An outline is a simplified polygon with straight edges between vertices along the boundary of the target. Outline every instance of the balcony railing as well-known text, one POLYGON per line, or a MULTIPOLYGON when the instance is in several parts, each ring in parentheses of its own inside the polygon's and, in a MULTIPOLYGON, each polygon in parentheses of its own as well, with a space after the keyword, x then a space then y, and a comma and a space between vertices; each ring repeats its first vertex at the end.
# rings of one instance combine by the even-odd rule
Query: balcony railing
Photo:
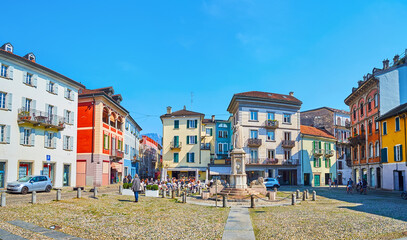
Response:
POLYGON ((274 129, 278 127, 278 121, 276 120, 266 120, 265 123, 265 128, 274 129))
POLYGON ((324 151, 325 157, 332 157, 334 154, 334 150, 325 149, 325 153, 324 151))
POLYGON ((201 150, 211 150, 210 143, 201 143, 201 150))
POLYGON ((323 155, 323 150, 318 148, 313 148, 312 152, 314 156, 319 157, 323 155))
POLYGON ((64 129, 65 127, 65 118, 57 115, 51 115, 46 112, 41 111, 33 109, 30 109, 30 111, 28 111, 24 108, 20 108, 18 111, 18 122, 21 123, 30 123, 34 125, 35 126, 43 126, 46 128, 54 128, 60 130, 64 129))
POLYGON ((248 140, 248 146, 251 147, 257 147, 261 146, 262 142, 262 140, 260 139, 251 138, 249 139, 248 140))
POLYGON ((282 147, 285 148, 293 148, 295 145, 295 141, 289 140, 283 140, 282 143, 282 147))
POLYGON ((290 158, 288 159, 286 159, 282 161, 282 165, 294 166, 299 165, 299 161, 298 159, 290 158))
MULTIPOLYGON (((268 165, 277 165, 279 164, 279 160, 278 159, 264 158, 246 158, 246 164, 251 164, 268 165)), ((281 162, 280 163, 281 165, 281 162)))
POLYGON ((134 156, 133 154, 132 161, 133 162, 140 162, 141 160, 139 156, 140 155, 135 154, 134 156))
POLYGON ((113 149, 111 153, 111 156, 114 157, 119 158, 123 158, 124 156, 124 152, 120 150, 116 149, 113 149))
POLYGON ((353 146, 357 146, 359 144, 364 144, 365 142, 365 135, 355 135, 357 136, 351 137, 349 139, 350 145, 353 146))
POLYGON ((230 157, 230 155, 226 153, 221 153, 223 154, 216 154, 215 159, 229 159, 230 157))
POLYGON ((181 149, 182 145, 182 143, 180 142, 171 142, 170 144, 170 148, 173 149, 181 149))

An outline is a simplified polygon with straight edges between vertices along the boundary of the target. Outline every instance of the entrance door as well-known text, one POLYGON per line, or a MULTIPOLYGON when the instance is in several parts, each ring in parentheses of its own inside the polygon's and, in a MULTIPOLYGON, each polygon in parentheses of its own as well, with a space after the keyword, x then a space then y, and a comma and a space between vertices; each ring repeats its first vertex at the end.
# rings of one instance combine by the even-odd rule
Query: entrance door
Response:
POLYGON ((54 186, 54 164, 45 163, 43 166, 43 175, 48 176, 51 180, 51 182, 54 186))
POLYGON ((320 186, 320 175, 314 175, 314 186, 316 187, 320 186))
POLYGON ((29 163, 20 163, 19 168, 19 178, 25 177, 26 176, 31 175, 31 164, 29 163))
MULTIPOLYGON (((325 185, 329 185, 330 173, 325 173, 325 185)), ((332 182, 332 179, 331 180, 332 182)))
POLYGON ((342 178, 342 173, 338 173, 338 178, 337 176, 338 180, 337 178, 338 182, 338 185, 343 185, 343 178, 342 180, 343 176, 342 178))
POLYGON ((310 186, 310 174, 309 173, 305 173, 304 176, 304 185, 306 186, 310 186))
POLYGON ((70 179, 70 165, 64 165, 63 178, 63 186, 69 186, 70 182, 69 183, 70 179))
POLYGON ((78 161, 77 164, 77 168, 76 172, 77 172, 76 182, 76 186, 78 187, 82 187, 86 185, 86 161, 78 161))
POLYGON ((377 168, 376 170, 377 184, 377 188, 381 188, 381 173, 380 168, 377 168))
POLYGON ((0 188, 4 188, 5 180, 4 181, 5 177, 5 164, 4 162, 0 162, 0 188))

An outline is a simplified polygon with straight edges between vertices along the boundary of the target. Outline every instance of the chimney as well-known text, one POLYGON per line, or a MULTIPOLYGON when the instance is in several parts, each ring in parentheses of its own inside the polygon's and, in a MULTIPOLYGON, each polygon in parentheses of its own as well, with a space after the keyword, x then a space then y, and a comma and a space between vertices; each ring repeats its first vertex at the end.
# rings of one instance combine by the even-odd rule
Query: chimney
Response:
POLYGON ((171 114, 172 113, 172 109, 171 106, 168 106, 167 109, 167 114, 171 114))
POLYGON ((396 64, 399 60, 399 55, 395 55, 393 59, 394 64, 396 64))
POLYGON ((215 120, 215 115, 213 115, 211 117, 213 123, 215 120))
POLYGON ((289 92, 289 96, 293 96, 294 92, 289 92))
POLYGON ((184 104, 183 110, 186 110, 186 106, 184 104))
POLYGON ((363 81, 366 81, 367 80, 367 76, 365 74, 363 77, 363 81))

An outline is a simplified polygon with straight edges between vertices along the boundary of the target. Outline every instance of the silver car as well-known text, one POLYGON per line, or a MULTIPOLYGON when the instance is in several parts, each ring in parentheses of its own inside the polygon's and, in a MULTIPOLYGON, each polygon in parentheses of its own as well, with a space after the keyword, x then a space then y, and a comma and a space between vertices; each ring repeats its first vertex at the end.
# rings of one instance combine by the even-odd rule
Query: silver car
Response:
POLYGON ((39 175, 35 176, 26 176, 17 180, 18 181, 8 183, 7 186, 7 191, 10 192, 14 192, 18 193, 27 194, 28 192, 37 191, 43 191, 50 192, 52 189, 52 184, 51 179, 47 176, 42 175, 39 175))

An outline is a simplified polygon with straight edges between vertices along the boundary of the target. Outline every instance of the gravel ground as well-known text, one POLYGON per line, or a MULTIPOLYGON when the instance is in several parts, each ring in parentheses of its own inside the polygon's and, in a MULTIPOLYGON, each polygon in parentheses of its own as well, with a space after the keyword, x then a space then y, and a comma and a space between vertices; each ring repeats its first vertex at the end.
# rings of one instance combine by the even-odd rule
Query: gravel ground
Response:
POLYGON ((141 197, 139 203, 134 203, 132 196, 103 195, 97 199, 89 198, 71 199, 43 204, 12 206, 0 208, 0 227, 13 233, 30 239, 41 239, 41 236, 17 228, 5 222, 17 219, 33 223, 39 226, 47 228, 52 225, 62 226, 61 231, 71 235, 89 239, 221 239, 229 211, 229 209, 218 208, 178 203, 170 199, 153 198, 141 197))
POLYGON ((271 207, 259 208, 250 210, 255 233, 257 239, 293 239, 301 236, 301 239, 391 239, 405 237, 402 232, 407 232, 407 222, 406 210, 407 202, 396 197, 379 194, 360 195, 358 194, 349 195, 340 189, 335 190, 321 189, 316 189, 318 196, 316 202, 306 201, 296 206, 271 207))

